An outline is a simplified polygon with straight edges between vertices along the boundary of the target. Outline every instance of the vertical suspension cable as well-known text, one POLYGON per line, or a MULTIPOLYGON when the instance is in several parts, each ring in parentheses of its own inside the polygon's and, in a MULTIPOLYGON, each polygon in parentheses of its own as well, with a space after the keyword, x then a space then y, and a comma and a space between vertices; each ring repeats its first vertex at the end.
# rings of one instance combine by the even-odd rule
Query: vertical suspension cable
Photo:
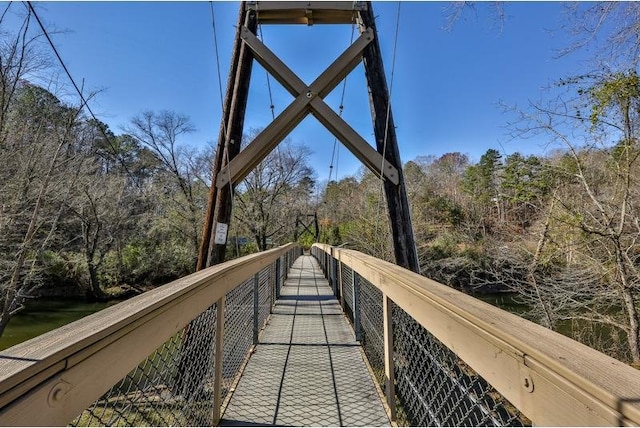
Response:
MULTIPOLYGON (((337 139, 335 136, 333 146, 331 161, 329 169, 329 178, 328 183, 331 179, 332 172, 335 172, 335 181, 338 182, 338 170, 339 148, 337 144, 337 139), (335 161, 335 171, 334 168, 334 159, 335 161)), ((342 117, 344 109, 344 102, 348 77, 347 75, 344 80, 341 94, 341 98, 339 108, 339 117, 342 117)), ((355 18, 352 22, 351 30, 350 45, 353 44, 354 37, 355 31, 355 18)))
MULTIPOLYGON (((276 120, 275 119, 275 107, 273 99, 272 91, 269 72, 265 68, 265 74, 269 97, 269 106, 271 111, 272 121, 276 120)), ((263 44, 265 44, 265 40, 263 35, 262 26, 259 19, 259 6, 256 1, 256 17, 258 21, 258 30, 259 38, 263 44)), ((281 154, 279 144, 275 146, 275 151, 279 162, 281 162, 281 154)))
MULTIPOLYGON (((335 161, 335 181, 338 182, 339 149, 337 138, 335 136, 334 139, 332 153, 329 169, 329 174, 325 190, 325 198, 326 198, 332 174, 334 171, 334 159, 335 161)), ((349 75, 345 76, 342 88, 339 110, 339 117, 342 117, 344 109, 344 102, 348 77, 349 75)), ((350 43, 352 46, 354 38, 356 21, 356 0, 352 4, 352 19, 350 43)))
MULTIPOLYGON (((271 114, 272 116, 272 120, 275 120, 275 110, 274 112, 275 107, 274 105, 271 86, 269 73, 266 69, 265 71, 266 79, 269 97, 271 114)), ((262 30, 262 26, 259 20, 258 21, 258 30, 260 38, 263 44, 265 43, 263 34, 262 30)), ((257 8, 256 11, 257 13, 257 8)))
MULTIPOLYGON (((224 102, 222 92, 222 87, 220 65, 219 52, 218 45, 216 28, 215 23, 215 17, 213 5, 213 1, 209 1, 211 17, 214 46, 216 60, 217 72, 219 90, 220 102, 223 115, 224 113, 224 102)), ((223 122, 223 127, 225 135, 225 139, 227 136, 227 132, 226 128, 227 124, 223 122)))

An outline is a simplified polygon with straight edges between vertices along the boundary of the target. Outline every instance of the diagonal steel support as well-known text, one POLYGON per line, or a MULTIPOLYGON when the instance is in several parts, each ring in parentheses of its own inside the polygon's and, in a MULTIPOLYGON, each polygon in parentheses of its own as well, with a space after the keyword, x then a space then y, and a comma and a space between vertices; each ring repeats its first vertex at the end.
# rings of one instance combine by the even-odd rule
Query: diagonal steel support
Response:
POLYGON ((350 126, 331 109, 323 100, 361 61, 364 49, 374 40, 373 30, 365 30, 355 42, 347 48, 309 87, 249 30, 243 27, 241 31, 241 39, 252 50, 255 59, 287 89, 296 99, 234 159, 219 173, 215 187, 222 188, 230 182, 236 183, 248 175, 275 147, 289 133, 309 114, 312 114, 364 164, 375 173, 380 174, 380 168, 384 165, 383 176, 395 185, 399 183, 398 169, 387 160, 383 162, 382 156, 375 150, 350 126))

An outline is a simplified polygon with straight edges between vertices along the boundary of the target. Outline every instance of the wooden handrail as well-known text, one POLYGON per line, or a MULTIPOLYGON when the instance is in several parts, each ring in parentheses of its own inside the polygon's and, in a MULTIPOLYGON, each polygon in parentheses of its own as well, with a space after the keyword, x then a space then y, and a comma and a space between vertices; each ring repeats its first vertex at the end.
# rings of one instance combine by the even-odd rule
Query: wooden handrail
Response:
POLYGON ((0 426, 28 425, 66 425, 167 340, 227 293, 298 245, 288 244, 271 250, 247 256, 202 270, 23 343, 0 352, 0 426))
POLYGON ((570 426, 585 426, 640 425, 640 371, 569 338, 432 280, 395 265, 356 251, 333 247, 322 244, 313 244, 317 249, 330 254, 332 249, 335 258, 375 286, 477 372, 536 425, 570 426))

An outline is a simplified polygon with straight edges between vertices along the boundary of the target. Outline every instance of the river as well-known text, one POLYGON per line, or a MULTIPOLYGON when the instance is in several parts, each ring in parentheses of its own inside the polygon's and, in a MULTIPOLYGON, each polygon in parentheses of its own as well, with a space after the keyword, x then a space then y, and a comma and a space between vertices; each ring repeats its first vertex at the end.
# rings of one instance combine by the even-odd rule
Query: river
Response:
POLYGON ((0 351, 42 334, 84 317, 119 302, 117 301, 90 303, 75 300, 46 298, 26 302, 24 310, 13 316, 0 340, 0 351))
MULTIPOLYGON (((11 320, 0 340, 0 351, 42 334, 84 317, 119 302, 118 301, 91 303, 76 300, 64 299, 49 299, 30 300, 26 304, 26 308, 14 316, 11 320)), ((521 315, 527 308, 517 303, 512 295, 506 294, 477 294, 476 297, 510 312, 521 315)))

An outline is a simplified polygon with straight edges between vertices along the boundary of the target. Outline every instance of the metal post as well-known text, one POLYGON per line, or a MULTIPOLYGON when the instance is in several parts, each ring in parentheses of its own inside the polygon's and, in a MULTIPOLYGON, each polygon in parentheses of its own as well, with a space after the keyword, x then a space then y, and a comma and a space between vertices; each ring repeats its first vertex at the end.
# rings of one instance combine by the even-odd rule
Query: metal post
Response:
POLYGON ((326 279, 329 279, 329 273, 327 267, 328 262, 329 258, 329 254, 325 252, 324 255, 324 262, 322 267, 324 272, 323 272, 325 276, 326 279))
POLYGON ((360 276, 357 272, 353 271, 352 280, 353 278, 353 313, 355 336, 356 341, 362 341, 362 336, 360 316, 360 276))
POLYGON ((275 275, 276 276, 275 283, 275 293, 276 299, 280 299, 281 277, 281 259, 280 257, 276 260, 275 275))
POLYGON ((395 378, 393 356, 393 334, 392 311, 392 301, 385 295, 383 295, 383 326, 384 348, 384 358, 386 381, 386 395, 387 401, 390 411, 391 420, 396 421, 395 388, 395 378))
POLYGON ((275 303, 276 296, 275 298, 275 296, 276 292, 275 292, 277 281, 276 267, 275 264, 271 266, 270 267, 270 276, 273 275, 273 276, 270 280, 270 314, 272 314, 275 303))
POLYGON ((253 307, 253 344, 257 346, 258 340, 258 331, 259 325, 258 327, 259 305, 259 273, 254 274, 253 307))
POLYGON ((215 356, 214 371, 213 411, 213 425, 218 425, 221 417, 222 398, 221 395, 222 373, 222 364, 224 348, 224 329, 225 307, 225 297, 222 297, 216 304, 215 356))
POLYGON ((335 296, 338 297, 338 274, 337 276, 338 270, 338 262, 336 258, 335 257, 335 253, 334 253, 332 266, 333 282, 333 291, 335 296))
POLYGON ((339 294, 340 304, 342 308, 343 312, 345 306, 343 288, 342 264, 340 261, 338 265, 339 267, 338 274, 339 294))
POLYGON ((332 264, 332 253, 333 249, 331 247, 327 255, 326 276, 329 284, 332 289, 333 289, 333 283, 331 266, 332 264))
POLYGON ((287 279, 288 275, 288 271, 290 266, 289 263, 289 252, 285 253, 285 257, 284 276, 283 274, 284 279, 287 279))

